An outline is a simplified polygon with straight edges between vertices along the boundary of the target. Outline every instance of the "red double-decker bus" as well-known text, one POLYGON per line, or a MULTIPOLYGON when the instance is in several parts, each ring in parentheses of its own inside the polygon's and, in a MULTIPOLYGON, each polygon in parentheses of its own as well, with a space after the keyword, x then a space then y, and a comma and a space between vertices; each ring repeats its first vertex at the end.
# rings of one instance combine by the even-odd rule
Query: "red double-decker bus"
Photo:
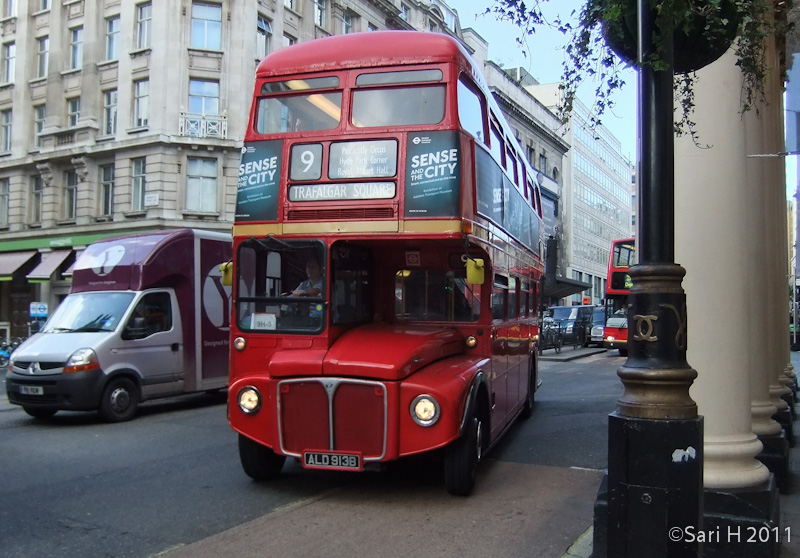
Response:
POLYGON ((635 242, 633 238, 613 240, 610 253, 606 287, 606 299, 607 319, 604 331, 604 346, 609 349, 618 349, 621 355, 627 355, 628 324, 627 319, 627 302, 632 284, 628 269, 635 264, 635 242))
POLYGON ((385 31, 329 37, 288 47, 266 57, 258 66, 254 97, 240 166, 234 234, 232 340, 228 420, 238 435, 243 471, 258 481, 278 475, 287 457, 296 458, 304 468, 354 471, 423 452, 443 451, 446 487, 452 494, 470 493, 479 461, 518 417, 530 414, 538 381, 535 343, 539 280, 543 272, 540 192, 532 171, 472 59, 456 40, 441 34, 404 31, 385 31))

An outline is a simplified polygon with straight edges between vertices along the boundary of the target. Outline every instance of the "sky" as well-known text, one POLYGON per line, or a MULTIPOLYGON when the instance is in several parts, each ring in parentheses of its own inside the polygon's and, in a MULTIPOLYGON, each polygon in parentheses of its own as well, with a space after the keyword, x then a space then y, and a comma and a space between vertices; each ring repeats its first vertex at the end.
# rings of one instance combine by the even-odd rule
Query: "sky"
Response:
MULTIPOLYGON (((507 68, 522 67, 541 83, 551 83, 561 81, 566 54, 564 49, 569 38, 557 31, 544 27, 531 36, 525 37, 525 46, 521 47, 516 40, 523 37, 522 31, 512 23, 498 21, 493 14, 482 15, 485 10, 493 5, 493 0, 444 0, 447 4, 458 12, 462 28, 472 28, 489 43, 489 59, 507 68)), ((622 90, 615 92, 611 99, 616 106, 607 110, 601 118, 602 124, 622 143, 622 153, 633 162, 636 154, 636 73, 627 68, 624 72, 625 85, 622 90)), ((541 4, 542 11, 549 20, 558 15, 563 19, 570 19, 571 12, 580 9, 586 0, 550 0, 541 4)), ((594 101, 594 92, 599 82, 586 82, 578 92, 578 98, 591 109, 594 101)))

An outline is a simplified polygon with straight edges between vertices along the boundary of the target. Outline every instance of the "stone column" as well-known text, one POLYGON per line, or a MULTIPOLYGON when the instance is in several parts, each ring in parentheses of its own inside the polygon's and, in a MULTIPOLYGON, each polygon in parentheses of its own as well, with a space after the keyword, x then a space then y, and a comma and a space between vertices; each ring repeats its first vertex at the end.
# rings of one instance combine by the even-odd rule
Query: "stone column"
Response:
MULTIPOLYGON (((753 338, 753 308, 748 304, 753 292, 763 292, 763 274, 754 263, 753 184, 748 178, 748 122, 739 117, 742 76, 731 50, 720 59, 697 72, 694 119, 697 125, 699 147, 690 136, 677 137, 675 155, 675 236, 676 260, 687 270, 684 283, 689 321, 687 359, 699 373, 690 391, 704 420, 704 531, 771 524, 779 526, 777 489, 771 471, 756 457, 762 452, 762 443, 753 431, 751 412, 751 377, 753 361, 749 339, 753 338)), ((772 556, 774 545, 764 544, 759 548, 742 549, 726 540, 707 542, 703 549, 706 556, 740 556, 744 550, 755 556, 772 556)), ((768 417, 776 433, 781 427, 768 417)))

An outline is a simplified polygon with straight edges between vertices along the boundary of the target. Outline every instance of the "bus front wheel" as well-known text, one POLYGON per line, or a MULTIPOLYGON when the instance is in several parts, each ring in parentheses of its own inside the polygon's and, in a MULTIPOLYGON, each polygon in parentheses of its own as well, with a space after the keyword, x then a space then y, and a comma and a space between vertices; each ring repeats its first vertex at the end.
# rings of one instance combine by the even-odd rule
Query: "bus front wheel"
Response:
POLYGON ((285 456, 279 455, 275 453, 270 449, 240 434, 239 437, 239 448, 240 460, 245 473, 255 481, 264 481, 273 479, 280 473, 285 461, 285 456))
POLYGON ((445 455, 444 465, 445 469, 445 484, 449 494, 464 496, 469 495, 474 487, 477 474, 477 467, 482 455, 483 437, 483 422, 473 414, 466 432, 449 447, 445 455))

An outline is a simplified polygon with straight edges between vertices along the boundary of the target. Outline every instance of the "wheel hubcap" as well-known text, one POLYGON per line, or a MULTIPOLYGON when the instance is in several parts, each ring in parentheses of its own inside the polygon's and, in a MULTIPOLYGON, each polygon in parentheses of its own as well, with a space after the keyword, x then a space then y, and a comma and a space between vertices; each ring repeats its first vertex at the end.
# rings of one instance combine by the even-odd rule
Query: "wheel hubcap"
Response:
POLYGON ((115 412, 123 412, 129 407, 131 399, 129 394, 126 389, 121 388, 117 388, 112 392, 111 397, 111 406, 115 412))

